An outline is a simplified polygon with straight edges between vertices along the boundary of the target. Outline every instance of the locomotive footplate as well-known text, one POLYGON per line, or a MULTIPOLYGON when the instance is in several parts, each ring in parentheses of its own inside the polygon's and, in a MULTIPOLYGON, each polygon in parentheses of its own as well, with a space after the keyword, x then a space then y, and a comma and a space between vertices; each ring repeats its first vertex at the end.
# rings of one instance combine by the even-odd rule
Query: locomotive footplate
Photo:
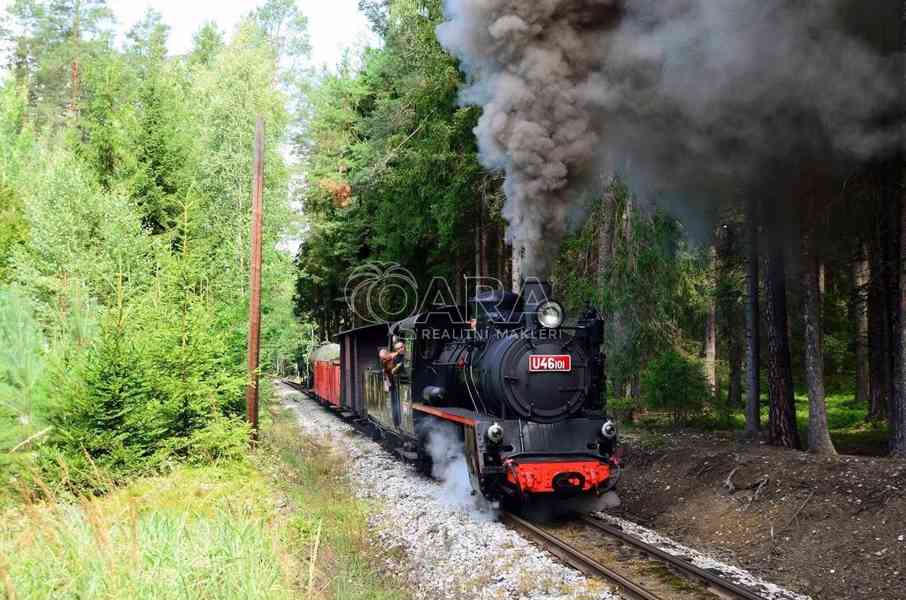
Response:
POLYGON ((474 439, 466 443, 467 450, 475 452, 474 459, 469 461, 484 492, 495 496, 543 494, 576 495, 609 491, 615 482, 619 462, 613 458, 614 442, 602 434, 607 418, 577 418, 559 423, 545 424, 518 420, 496 421, 480 416, 473 430, 474 439))
POLYGON ((569 460, 551 460, 537 459, 524 462, 509 458, 506 462, 506 478, 509 483, 517 487, 524 494, 554 493, 570 495, 596 491, 610 479, 610 466, 600 460, 585 460, 581 461, 569 460))
POLYGON ((415 404, 412 409, 423 417, 434 417, 461 426, 470 477, 474 489, 479 490, 488 498, 537 495, 573 495, 603 493, 612 489, 618 474, 618 460, 613 457, 615 440, 604 433, 611 421, 603 416, 579 417, 555 423, 542 423, 520 420, 503 420, 458 408, 415 404))

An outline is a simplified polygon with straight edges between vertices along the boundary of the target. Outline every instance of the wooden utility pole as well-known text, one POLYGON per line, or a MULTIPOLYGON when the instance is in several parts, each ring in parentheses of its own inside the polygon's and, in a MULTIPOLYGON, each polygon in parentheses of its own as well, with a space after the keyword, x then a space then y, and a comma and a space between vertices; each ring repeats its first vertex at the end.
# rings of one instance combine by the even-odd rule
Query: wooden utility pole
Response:
POLYGON ((248 354, 247 358, 249 373, 248 385, 246 395, 248 420, 252 428, 252 441, 256 442, 258 438, 259 394, 259 372, 261 301, 262 226, 262 209, 264 185, 264 123, 262 118, 258 117, 256 126, 253 171, 251 244, 249 333, 248 338, 248 354))

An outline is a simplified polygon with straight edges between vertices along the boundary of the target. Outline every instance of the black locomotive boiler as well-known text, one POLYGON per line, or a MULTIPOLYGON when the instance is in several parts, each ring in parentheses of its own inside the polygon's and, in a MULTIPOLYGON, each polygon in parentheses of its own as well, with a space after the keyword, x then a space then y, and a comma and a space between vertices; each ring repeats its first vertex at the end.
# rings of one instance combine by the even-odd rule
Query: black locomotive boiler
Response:
POLYGON ((375 325, 340 333, 340 411, 367 424, 375 436, 409 459, 430 465, 429 438, 441 426, 455 431, 462 440, 473 490, 490 500, 527 500, 533 497, 599 495, 613 488, 618 477, 617 432, 614 422, 605 415, 602 404, 603 368, 603 321, 593 307, 572 324, 567 325, 562 307, 550 299, 550 285, 530 280, 520 294, 487 291, 463 306, 439 306, 400 322, 375 325), (400 366, 389 382, 378 358, 381 348, 393 348, 401 342, 406 346, 400 366))

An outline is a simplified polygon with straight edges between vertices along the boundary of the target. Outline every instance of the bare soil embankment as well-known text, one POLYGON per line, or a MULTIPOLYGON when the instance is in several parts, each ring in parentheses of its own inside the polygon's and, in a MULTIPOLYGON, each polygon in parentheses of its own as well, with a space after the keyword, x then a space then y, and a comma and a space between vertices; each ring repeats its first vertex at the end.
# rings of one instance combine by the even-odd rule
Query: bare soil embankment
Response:
POLYGON ((680 433, 653 437, 627 438, 626 466, 620 490, 624 504, 617 514, 646 526, 816 599, 903 600, 906 596, 906 460, 846 456, 827 458, 755 444, 742 444, 729 437, 712 434, 680 433))

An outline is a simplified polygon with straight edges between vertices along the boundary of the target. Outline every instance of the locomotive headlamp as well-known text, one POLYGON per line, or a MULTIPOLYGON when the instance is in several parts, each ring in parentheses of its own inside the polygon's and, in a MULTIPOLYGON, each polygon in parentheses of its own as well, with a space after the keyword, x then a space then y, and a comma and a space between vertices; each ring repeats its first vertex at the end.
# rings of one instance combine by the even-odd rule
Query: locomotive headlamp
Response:
POLYGON ((612 420, 608 420, 602 427, 601 432, 602 436, 607 439, 614 439, 617 435, 617 429, 616 425, 612 420))
POLYGON ((541 326, 550 329, 555 329, 561 326, 564 320, 565 313, 563 308, 559 303, 552 301, 548 301, 541 305, 538 311, 538 320, 541 326))
POLYGON ((494 423, 488 428, 487 433, 487 437, 490 442, 494 444, 500 444, 504 439, 504 431, 501 425, 494 423))

